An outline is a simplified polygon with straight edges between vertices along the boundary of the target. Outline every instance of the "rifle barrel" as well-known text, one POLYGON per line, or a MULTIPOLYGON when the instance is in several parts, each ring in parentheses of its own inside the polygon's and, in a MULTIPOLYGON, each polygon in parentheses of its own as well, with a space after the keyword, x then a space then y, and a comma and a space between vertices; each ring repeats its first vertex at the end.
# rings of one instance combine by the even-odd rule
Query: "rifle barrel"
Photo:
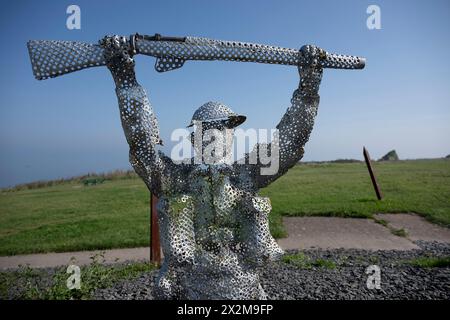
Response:
MULTIPOLYGON (((176 41, 154 40, 136 39, 136 46, 138 53, 153 56, 162 59, 166 59, 162 63, 166 63, 166 68, 161 66, 162 70, 157 71, 166 71, 174 69, 181 66, 185 60, 209 60, 232 61, 251 62, 297 66, 302 64, 304 60, 299 50, 266 45, 242 42, 214 40, 205 38, 191 37, 186 37, 184 41, 176 41), (175 65, 170 66, 171 62, 175 65)), ((362 69, 365 65, 365 59, 360 57, 326 53, 326 57, 319 62, 324 68, 347 69, 362 69)))

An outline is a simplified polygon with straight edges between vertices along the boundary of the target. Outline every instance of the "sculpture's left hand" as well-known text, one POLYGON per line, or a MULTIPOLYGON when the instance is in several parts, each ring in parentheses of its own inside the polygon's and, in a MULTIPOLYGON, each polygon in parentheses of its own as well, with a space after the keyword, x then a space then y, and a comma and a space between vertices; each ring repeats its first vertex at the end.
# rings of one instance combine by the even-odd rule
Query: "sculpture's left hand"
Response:
POLYGON ((302 59, 307 66, 311 66, 315 67, 318 66, 320 60, 322 60, 326 58, 326 51, 314 45, 303 45, 300 50, 300 54, 302 55, 303 59, 302 59))
POLYGON ((320 63, 320 61, 326 58, 326 51, 314 45, 304 45, 300 50, 302 64, 298 66, 298 70, 301 78, 301 90, 308 94, 316 93, 318 89, 322 77, 323 69, 320 63))

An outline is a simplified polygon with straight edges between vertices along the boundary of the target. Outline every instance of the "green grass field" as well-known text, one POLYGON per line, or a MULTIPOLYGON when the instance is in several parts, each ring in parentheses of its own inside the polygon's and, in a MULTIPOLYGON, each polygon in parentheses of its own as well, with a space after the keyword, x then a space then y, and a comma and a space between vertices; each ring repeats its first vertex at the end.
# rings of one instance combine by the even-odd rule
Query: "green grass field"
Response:
MULTIPOLYGON (((84 185, 79 179, 33 189, 20 188, 16 191, 0 191, 0 255, 41 252, 116 248, 149 245, 149 194, 144 185, 138 178, 105 180, 102 184, 84 185)), ((273 209, 271 220, 271 230, 276 237, 284 234, 281 222, 281 215, 328 215, 349 217, 370 217, 375 213, 416 212, 435 222, 450 226, 450 160, 422 160, 373 163, 385 199, 381 201, 377 201, 364 163, 342 163, 306 164, 298 165, 269 187, 261 191, 263 195, 271 197, 273 209)))

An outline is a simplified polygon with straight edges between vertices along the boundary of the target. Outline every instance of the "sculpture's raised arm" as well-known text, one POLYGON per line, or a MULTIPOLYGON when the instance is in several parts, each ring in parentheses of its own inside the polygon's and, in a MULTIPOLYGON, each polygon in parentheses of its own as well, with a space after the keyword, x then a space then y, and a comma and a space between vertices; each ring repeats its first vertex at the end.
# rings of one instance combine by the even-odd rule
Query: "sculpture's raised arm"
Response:
POLYGON ((105 48, 105 58, 108 68, 111 72, 116 85, 116 93, 118 100, 122 125, 126 138, 130 148, 129 154, 130 162, 135 170, 144 181, 152 193, 159 196, 161 192, 161 175, 164 174, 166 158, 155 149, 156 145, 161 144, 158 123, 149 101, 145 90, 136 80, 134 68, 134 61, 130 55, 129 43, 126 38, 118 36, 105 37, 100 44, 105 48))
POLYGON ((317 113, 320 98, 318 92, 321 81, 323 69, 319 62, 321 58, 325 56, 325 52, 320 48, 310 45, 305 45, 300 50, 306 62, 306 63, 298 68, 300 76, 300 82, 298 87, 294 92, 291 101, 291 105, 283 116, 277 127, 278 131, 275 136, 273 141, 267 146, 268 151, 272 150, 270 165, 274 165, 274 160, 278 164, 276 172, 267 174, 260 168, 269 166, 261 163, 261 152, 267 152, 260 150, 262 147, 259 143, 250 154, 246 155, 247 159, 257 159, 257 165, 251 170, 255 179, 255 184, 259 189, 266 186, 284 174, 302 158, 304 153, 304 146, 308 140, 314 124, 314 120, 317 113))

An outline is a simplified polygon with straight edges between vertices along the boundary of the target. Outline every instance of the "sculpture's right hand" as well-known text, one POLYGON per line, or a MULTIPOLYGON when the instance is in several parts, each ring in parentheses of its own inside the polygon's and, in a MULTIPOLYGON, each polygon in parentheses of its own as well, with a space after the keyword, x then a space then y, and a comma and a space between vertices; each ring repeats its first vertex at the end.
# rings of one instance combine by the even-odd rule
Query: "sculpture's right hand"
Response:
POLYGON ((105 50, 104 55, 109 67, 112 63, 119 64, 134 64, 134 60, 132 58, 130 54, 131 49, 130 44, 127 38, 122 36, 112 35, 114 36, 105 36, 99 43, 105 50))

